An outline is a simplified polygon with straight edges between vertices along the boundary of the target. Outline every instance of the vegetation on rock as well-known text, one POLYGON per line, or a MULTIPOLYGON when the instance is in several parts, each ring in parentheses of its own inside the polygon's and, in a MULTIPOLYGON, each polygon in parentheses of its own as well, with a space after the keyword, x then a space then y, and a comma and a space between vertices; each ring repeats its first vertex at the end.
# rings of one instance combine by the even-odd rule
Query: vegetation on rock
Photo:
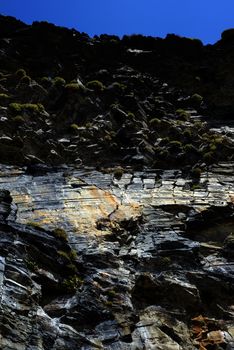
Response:
MULTIPOLYGON (((24 146, 20 148, 21 155, 18 162, 28 165, 37 160, 55 165, 68 162, 75 163, 78 158, 84 163, 103 167, 108 166, 108 159, 112 159, 113 167, 149 167, 172 168, 176 166, 193 168, 198 162, 211 164, 215 161, 233 159, 233 146, 228 138, 221 134, 217 135, 205 121, 212 122, 213 115, 218 113, 219 107, 214 111, 215 106, 225 104, 222 113, 233 105, 233 97, 226 87, 219 93, 218 102, 212 91, 217 91, 216 85, 210 87, 209 68, 204 62, 207 50, 199 41, 168 35, 165 40, 140 35, 126 36, 122 39, 112 36, 105 35, 91 39, 86 35, 60 28, 45 22, 39 22, 27 27, 29 35, 25 36, 19 31, 21 46, 13 36, 10 42, 11 52, 19 52, 14 61, 10 55, 0 55, 1 72, 0 105, 4 110, 1 133, 10 137, 20 136, 22 140, 27 140, 24 146), (40 42, 40 51, 35 45, 34 36, 44 38, 40 42), (37 54, 44 51, 44 64, 33 64, 42 58, 37 54), (178 55, 178 61, 176 65, 172 63, 178 55), (56 55, 54 56, 54 43, 56 43, 56 55), (203 72, 203 66, 207 67, 207 73, 203 72), (118 46, 118 55, 113 53, 118 46), (151 52, 143 55, 144 50, 151 52), (51 32, 46 36, 49 27, 51 32)), ((0 161, 12 163, 16 158, 10 150, 7 155, 0 153, 0 161)), ((232 30, 223 33, 223 39, 217 45, 221 47, 226 44, 227 35, 231 36, 232 30)), ((216 82, 224 74, 217 65, 216 82)))

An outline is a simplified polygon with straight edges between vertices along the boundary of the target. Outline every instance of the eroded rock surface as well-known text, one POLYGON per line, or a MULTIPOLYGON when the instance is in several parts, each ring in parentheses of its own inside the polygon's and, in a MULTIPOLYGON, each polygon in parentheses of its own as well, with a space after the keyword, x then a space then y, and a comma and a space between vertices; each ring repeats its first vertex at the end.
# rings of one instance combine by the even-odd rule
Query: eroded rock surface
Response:
POLYGON ((164 39, 135 35, 122 37, 103 35, 94 37, 44 22, 27 25, 13 18, 0 16, 0 286, 0 348, 4 350, 92 350, 96 349, 117 350, 207 350, 234 349, 234 170, 233 83, 233 30, 225 31, 217 44, 204 46, 200 41, 169 35, 164 39))
POLYGON ((193 187, 193 178, 187 177, 180 171, 148 171, 136 172, 126 171, 118 180, 113 173, 104 174, 89 168, 74 169, 67 167, 32 175, 23 168, 1 166, 1 213, 2 217, 1 232, 1 308, 3 329, 1 341, 4 349, 96 349, 193 349, 207 340, 205 336, 196 340, 191 332, 192 318, 202 315, 213 320, 213 328, 206 331, 226 332, 220 345, 231 350, 233 342, 233 307, 234 283, 232 231, 234 226, 233 215, 233 180, 232 165, 223 163, 209 168, 200 175, 199 186, 193 187), (64 228, 68 238, 56 237, 55 228, 64 228))

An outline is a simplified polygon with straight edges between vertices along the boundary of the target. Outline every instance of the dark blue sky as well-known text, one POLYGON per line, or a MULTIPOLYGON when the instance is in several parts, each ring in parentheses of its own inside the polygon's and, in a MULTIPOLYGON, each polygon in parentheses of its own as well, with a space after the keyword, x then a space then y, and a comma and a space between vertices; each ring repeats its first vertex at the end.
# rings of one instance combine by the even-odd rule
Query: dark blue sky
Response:
POLYGON ((6 15, 12 15, 22 20, 27 23, 37 20, 45 20, 63 26, 76 28, 77 30, 86 32, 90 35, 105 33, 120 35, 138 33, 148 35, 164 37, 168 33, 173 33, 194 38, 199 38, 205 43, 212 43, 219 40, 221 32, 225 29, 234 27, 234 0, 0 0, 0 13, 6 15))

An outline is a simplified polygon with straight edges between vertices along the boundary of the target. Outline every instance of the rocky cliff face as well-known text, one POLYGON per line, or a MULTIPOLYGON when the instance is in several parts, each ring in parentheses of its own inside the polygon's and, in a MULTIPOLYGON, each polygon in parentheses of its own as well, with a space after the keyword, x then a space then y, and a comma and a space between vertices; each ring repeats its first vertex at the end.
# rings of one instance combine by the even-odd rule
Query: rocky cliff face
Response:
POLYGON ((193 349, 203 346, 220 343, 228 349, 232 349, 233 339, 233 208, 233 164, 222 163, 201 174, 198 188, 193 188, 192 178, 184 177, 180 170, 164 171, 127 172, 118 180, 111 174, 104 174, 91 169, 62 168, 36 176, 27 174, 24 169, 4 166, 1 170, 1 213, 2 217, 1 232, 1 285, 2 341, 3 349, 96 349, 193 349))
POLYGON ((213 46, 203 47, 199 41, 169 36, 165 40, 135 36, 122 38, 104 36, 91 38, 74 30, 56 27, 47 23, 38 23, 28 26, 12 18, 1 17, 0 78, 0 159, 2 164, 0 168, 0 343, 3 350, 96 349, 118 350, 168 349, 234 349, 234 336, 233 205, 234 201, 233 180, 233 124, 229 114, 232 110, 231 63, 233 38, 232 31, 225 32, 221 41, 213 46), (223 63, 226 68, 222 76, 223 63))

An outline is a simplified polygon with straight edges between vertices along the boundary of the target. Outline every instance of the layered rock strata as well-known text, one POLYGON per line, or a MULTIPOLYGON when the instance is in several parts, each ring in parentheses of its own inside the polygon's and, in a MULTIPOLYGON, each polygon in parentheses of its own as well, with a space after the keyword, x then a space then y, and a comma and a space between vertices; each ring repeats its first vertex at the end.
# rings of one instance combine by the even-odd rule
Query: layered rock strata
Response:
POLYGON ((0 347, 4 350, 90 350, 95 349, 118 350, 187 350, 234 349, 234 250, 233 129, 233 30, 225 31, 217 44, 204 46, 200 41, 169 35, 163 39, 138 35, 119 37, 104 35, 92 38, 83 33, 54 26, 46 22, 36 22, 29 26, 11 17, 0 16, 0 290, 0 347))
MULTIPOLYGON (((180 170, 164 171, 126 172, 119 180, 112 174, 104 174, 89 168, 77 169, 66 167, 37 176, 25 173, 25 169, 5 166, 1 170, 1 211, 2 215, 1 234, 1 286, 2 338, 3 349, 78 349, 155 349, 195 349, 200 344, 206 344, 211 336, 222 337, 221 345, 231 349, 233 340, 233 254, 232 250, 233 214, 233 187, 232 164, 223 164, 208 168, 200 177, 199 187, 193 188, 193 179, 184 177, 180 170), (204 317, 208 325, 203 335, 195 340, 191 332, 200 314, 204 317), (67 237, 56 237, 55 231, 59 228, 66 229, 67 237)), ((218 343, 217 339, 210 342, 218 343)))

